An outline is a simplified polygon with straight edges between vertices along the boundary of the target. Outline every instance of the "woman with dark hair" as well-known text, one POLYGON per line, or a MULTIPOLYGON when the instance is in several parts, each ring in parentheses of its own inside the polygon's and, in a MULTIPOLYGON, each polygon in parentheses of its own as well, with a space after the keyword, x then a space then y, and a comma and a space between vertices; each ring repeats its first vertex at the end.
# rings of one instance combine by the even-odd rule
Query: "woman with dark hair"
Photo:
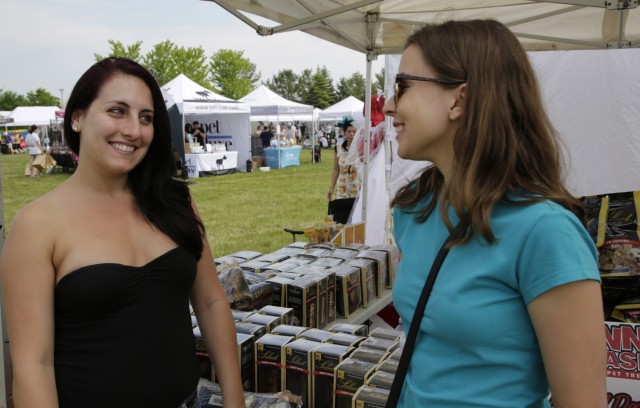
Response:
POLYGON ((386 100, 385 113, 393 117, 400 158, 425 162, 425 170, 401 189, 393 200, 394 236, 402 255, 392 297, 406 331, 416 319, 417 337, 398 404, 404 407, 549 407, 549 390, 557 407, 606 407, 604 318, 597 264, 597 251, 581 220, 585 214, 580 202, 568 192, 562 181, 562 168, 557 136, 544 110, 535 74, 519 41, 504 25, 492 20, 450 21, 425 27, 409 36, 395 80, 395 96, 386 100), (452 240, 424 310, 417 310, 416 304, 438 251, 451 233, 452 240))
POLYGON ((354 120, 351 116, 345 116, 336 126, 342 129, 344 133, 343 143, 335 146, 334 157, 334 167, 331 178, 330 187, 327 195, 329 202, 329 214, 333 214, 334 221, 344 224, 348 222, 356 199, 359 193, 361 184, 360 176, 355 165, 349 163, 347 158, 349 149, 356 133, 356 128, 353 124, 354 120), (332 199, 335 191, 335 200, 332 199))
POLYGON ((234 327, 226 296, 219 282, 203 226, 186 184, 176 179, 168 116, 160 90, 153 76, 137 63, 123 58, 108 58, 95 64, 80 77, 70 96, 65 113, 65 134, 70 148, 79 156, 77 169, 67 181, 21 209, 15 217, 0 258, 0 266, 14 373, 13 396, 15 407, 162 407, 195 406, 195 392, 199 377, 190 312, 191 304, 222 386, 226 406, 244 407, 234 327), (28 242, 29 256, 23 254, 24 242, 28 242))
POLYGON ((192 124, 187 122, 184 126, 184 142, 187 143, 191 143, 191 141, 193 138, 193 128, 192 124))

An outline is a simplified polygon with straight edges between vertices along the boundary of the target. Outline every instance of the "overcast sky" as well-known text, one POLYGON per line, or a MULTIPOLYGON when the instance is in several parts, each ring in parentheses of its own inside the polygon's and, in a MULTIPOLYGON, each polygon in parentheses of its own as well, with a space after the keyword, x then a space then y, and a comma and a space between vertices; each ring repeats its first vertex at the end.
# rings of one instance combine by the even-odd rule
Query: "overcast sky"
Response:
MULTIPOLYGON (((292 69, 296 74, 307 68, 314 69, 319 66, 326 66, 335 81, 357 72, 366 74, 366 60, 363 54, 299 32, 282 33, 267 37, 258 36, 253 29, 214 3, 197 0, 0 0, 0 30, 2 34, 0 66, 0 89, 24 94, 38 88, 44 88, 58 98, 62 87, 65 101, 79 76, 94 62, 94 53, 105 55, 110 51, 108 40, 112 39, 130 45, 141 40, 143 55, 154 45, 168 39, 179 46, 204 48, 207 57, 221 48, 245 51, 243 55, 254 63, 265 81, 283 69, 292 69)), ((373 73, 377 73, 384 65, 383 55, 373 65, 373 73)), ((259 21, 266 25, 266 20, 259 21)))

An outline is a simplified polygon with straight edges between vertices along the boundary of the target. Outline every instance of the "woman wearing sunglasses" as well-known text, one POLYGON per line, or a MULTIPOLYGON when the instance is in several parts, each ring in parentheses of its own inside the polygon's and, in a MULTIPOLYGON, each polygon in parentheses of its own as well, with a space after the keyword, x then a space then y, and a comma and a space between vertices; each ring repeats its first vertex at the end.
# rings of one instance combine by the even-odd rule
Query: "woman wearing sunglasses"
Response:
POLYGON ((402 254, 393 300, 408 332, 418 299, 438 251, 451 233, 455 233, 423 313, 417 315, 417 336, 398 406, 412 407, 547 407, 549 391, 557 407, 606 407, 605 370, 606 363, 603 315, 596 249, 582 222, 584 210, 563 184, 561 159, 556 134, 543 108, 535 74, 519 41, 504 25, 491 20, 450 21, 424 27, 408 38, 395 82, 395 96, 386 100, 385 113, 393 118, 400 158, 425 162, 425 169, 399 191, 391 203, 394 208, 394 236, 402 254))

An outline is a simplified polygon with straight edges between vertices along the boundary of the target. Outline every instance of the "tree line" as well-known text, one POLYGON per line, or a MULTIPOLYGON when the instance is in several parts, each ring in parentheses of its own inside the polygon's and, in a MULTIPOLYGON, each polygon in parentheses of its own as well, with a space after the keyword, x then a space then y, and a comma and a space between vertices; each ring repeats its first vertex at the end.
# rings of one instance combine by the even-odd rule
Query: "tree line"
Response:
MULTIPOLYGON (((147 54, 142 54, 142 40, 126 46, 121 41, 109 40, 110 53, 105 56, 94 54, 95 60, 99 61, 110 56, 127 57, 141 64, 151 72, 161 86, 182 73, 200 85, 226 97, 238 100, 253 90, 261 83, 261 74, 254 63, 244 56, 244 52, 228 49, 221 49, 208 56, 202 47, 182 47, 168 40, 155 44, 147 54)), ((265 86, 287 99, 323 109, 351 95, 364 101, 365 95, 365 77, 357 71, 348 77, 341 77, 335 82, 326 66, 318 66, 314 69, 305 69, 298 74, 289 69, 284 69, 263 82, 265 86)), ((41 87, 23 96, 11 91, 0 90, 0 110, 12 110, 18 106, 60 106, 60 100, 41 87)), ((384 87, 384 68, 375 77, 372 86, 372 95, 384 87)))

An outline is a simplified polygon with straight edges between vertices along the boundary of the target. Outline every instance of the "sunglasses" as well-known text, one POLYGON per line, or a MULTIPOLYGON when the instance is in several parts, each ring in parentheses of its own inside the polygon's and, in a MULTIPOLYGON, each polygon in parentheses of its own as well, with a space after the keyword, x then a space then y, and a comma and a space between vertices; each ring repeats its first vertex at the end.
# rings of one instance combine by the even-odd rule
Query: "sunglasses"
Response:
POLYGON ((453 85, 457 86, 465 83, 466 81, 455 80, 435 78, 423 77, 404 74, 397 74, 395 78, 394 87, 394 103, 397 104, 404 91, 405 87, 401 87, 400 84, 403 81, 409 80, 429 82, 437 83, 443 85, 453 85))

